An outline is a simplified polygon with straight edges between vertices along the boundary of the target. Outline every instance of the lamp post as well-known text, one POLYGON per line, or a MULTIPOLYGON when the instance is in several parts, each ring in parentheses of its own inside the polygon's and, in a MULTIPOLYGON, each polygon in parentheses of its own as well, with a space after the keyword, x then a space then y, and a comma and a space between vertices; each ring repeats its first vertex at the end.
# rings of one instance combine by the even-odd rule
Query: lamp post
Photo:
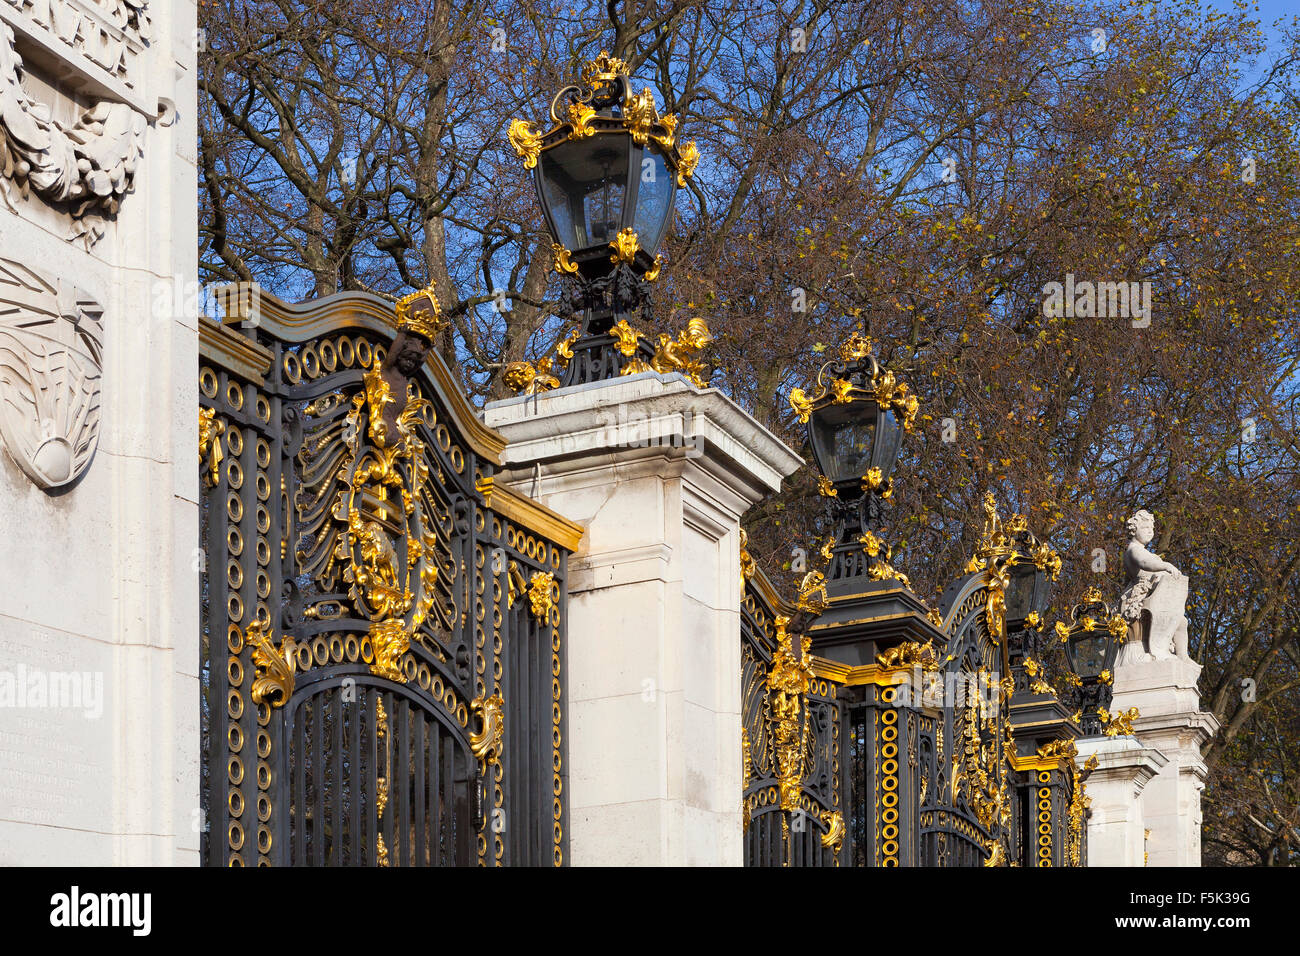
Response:
POLYGON ((1058 622, 1056 628, 1058 636, 1064 641, 1068 663, 1073 676, 1075 716, 1085 736, 1110 735, 1127 730, 1123 720, 1108 719, 1114 684, 1114 666, 1118 651, 1126 635, 1127 625, 1123 618, 1113 613, 1097 588, 1088 588, 1082 602, 1072 609, 1070 627, 1058 622))
POLYGON ((890 371, 882 371, 872 353, 872 341, 855 331, 836 356, 818 372, 817 390, 811 397, 798 388, 791 391, 790 404, 806 427, 817 469, 819 492, 830 501, 836 525, 826 578, 832 582, 863 576, 876 580, 886 576, 898 577, 881 557, 881 544, 871 530, 879 520, 881 502, 892 496, 893 474, 904 431, 912 431, 919 400, 890 371))
POLYGON ((563 87, 552 100, 550 113, 554 126, 544 134, 526 120, 513 120, 507 135, 526 168, 533 170, 536 190, 551 238, 554 269, 569 280, 566 311, 581 324, 560 346, 559 357, 566 364, 562 385, 574 385, 647 369, 654 365, 655 348, 628 325, 627 317, 635 313, 648 317, 651 285, 659 275, 663 258, 656 252, 671 222, 675 193, 693 173, 700 157, 694 142, 677 143, 678 118, 672 114, 660 116, 651 89, 634 94, 624 62, 604 52, 584 66, 579 81, 563 87))

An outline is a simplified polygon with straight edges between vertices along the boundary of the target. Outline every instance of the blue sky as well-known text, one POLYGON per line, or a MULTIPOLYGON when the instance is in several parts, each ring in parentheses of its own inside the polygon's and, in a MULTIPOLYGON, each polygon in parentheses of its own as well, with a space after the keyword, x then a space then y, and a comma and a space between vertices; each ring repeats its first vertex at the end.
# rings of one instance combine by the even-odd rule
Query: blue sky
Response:
MULTIPOLYGON (((1300 4, 1295 0, 1253 0, 1247 10, 1247 14, 1250 18, 1260 21, 1261 26, 1269 40, 1269 50, 1254 67, 1250 75, 1255 76, 1267 66, 1269 56, 1275 57, 1281 53, 1284 46, 1280 39, 1280 34, 1275 27, 1276 21, 1283 19, 1288 21, 1292 18, 1300 15, 1300 4)), ((1202 0, 1207 7, 1227 13, 1236 13, 1237 7, 1232 0, 1202 0)))

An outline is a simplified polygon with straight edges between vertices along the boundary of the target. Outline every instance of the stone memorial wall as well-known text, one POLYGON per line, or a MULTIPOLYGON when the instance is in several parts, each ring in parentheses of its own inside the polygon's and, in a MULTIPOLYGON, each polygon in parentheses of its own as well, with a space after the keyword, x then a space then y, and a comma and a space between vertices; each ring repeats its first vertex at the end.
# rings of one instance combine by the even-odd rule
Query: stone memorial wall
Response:
POLYGON ((196 309, 177 308, 197 278, 195 6, 191 0, 0 0, 0 864, 162 864, 198 862, 198 582, 196 309))

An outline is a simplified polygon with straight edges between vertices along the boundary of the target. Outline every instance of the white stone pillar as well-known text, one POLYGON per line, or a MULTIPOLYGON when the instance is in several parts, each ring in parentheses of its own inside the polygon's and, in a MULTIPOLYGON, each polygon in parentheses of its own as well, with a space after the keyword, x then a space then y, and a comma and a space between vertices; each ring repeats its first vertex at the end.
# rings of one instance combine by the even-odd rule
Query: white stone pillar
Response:
POLYGON ((1144 746, 1132 736, 1083 738, 1078 741, 1077 765, 1082 769, 1089 757, 1097 757, 1097 765, 1087 779, 1086 793, 1090 803, 1087 836, 1087 865, 1099 867, 1120 866, 1140 867, 1146 864, 1145 823, 1142 795, 1149 783, 1169 761, 1160 751, 1144 746))
POLYGON ((571 860, 576 865, 742 865, 739 518, 754 502, 779 489, 781 479, 800 466, 803 460, 717 390, 695 388, 681 376, 647 373, 487 405, 486 422, 506 435, 505 470, 498 479, 584 526, 584 538, 569 566, 568 669, 568 747, 571 860))
POLYGON ((194 0, 124 4, 0 2, 0 87, 9 101, 0 110, 0 138, 31 152, 45 142, 39 179, 29 157, 14 163, 34 171, 21 185, 13 170, 0 171, 0 351, 0 714, 0 864, 84 866, 198 864, 200 839, 199 573, 197 163, 197 8, 194 0), (32 472, 34 446, 59 459, 58 447, 95 450, 73 480, 54 485, 32 472), (115 212, 93 198, 122 188, 115 212), (44 324, 38 335, 15 334, 35 317, 44 324), (101 318, 82 322, 86 301, 101 318))
POLYGON ((1197 682, 1202 667, 1191 660, 1173 657, 1161 660, 1149 659, 1122 663, 1116 668, 1113 710, 1137 707, 1140 715, 1132 724, 1136 735, 1146 747, 1160 751, 1168 760, 1143 792, 1143 814, 1151 834, 1149 842, 1149 866, 1201 866, 1201 797, 1207 771, 1200 749, 1220 726, 1214 715, 1201 710, 1197 682))

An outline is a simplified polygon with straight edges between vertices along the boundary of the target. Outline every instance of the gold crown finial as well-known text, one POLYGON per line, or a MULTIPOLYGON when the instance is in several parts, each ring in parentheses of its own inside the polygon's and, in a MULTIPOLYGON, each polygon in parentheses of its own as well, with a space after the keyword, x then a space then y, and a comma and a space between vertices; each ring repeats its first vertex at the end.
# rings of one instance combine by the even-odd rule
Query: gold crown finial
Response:
POLYGON ((872 353, 873 346, 870 338, 863 334, 861 329, 856 329, 850 336, 841 348, 841 356, 847 362, 859 361, 872 353))
POLYGON ((439 303, 436 294, 433 280, 423 289, 400 298, 395 306, 398 330, 412 332, 421 336, 430 342, 434 342, 439 334, 447 327, 447 320, 441 315, 439 303))
POLYGON ((594 80, 605 81, 611 81, 628 74, 627 66, 624 60, 610 55, 608 51, 602 50, 596 59, 587 62, 583 67, 581 73, 583 79, 589 86, 594 80))

